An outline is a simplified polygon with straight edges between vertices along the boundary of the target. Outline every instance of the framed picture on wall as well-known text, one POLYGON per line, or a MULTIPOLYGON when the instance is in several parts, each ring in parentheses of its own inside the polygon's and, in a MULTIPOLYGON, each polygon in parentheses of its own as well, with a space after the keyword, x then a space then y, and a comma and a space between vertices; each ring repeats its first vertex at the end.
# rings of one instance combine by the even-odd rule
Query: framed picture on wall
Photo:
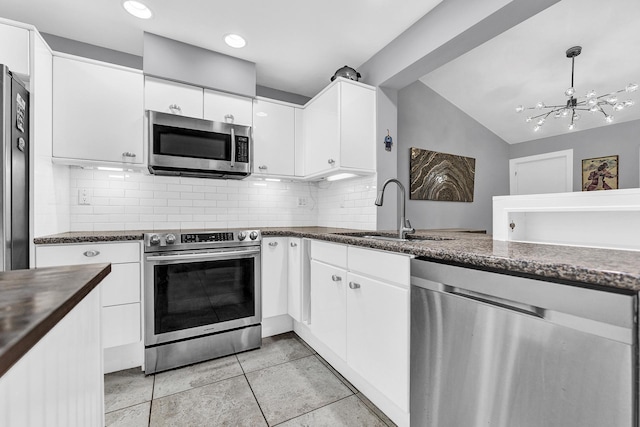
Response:
POLYGON ((618 155, 602 157, 582 160, 582 191, 592 191, 618 189, 618 155))

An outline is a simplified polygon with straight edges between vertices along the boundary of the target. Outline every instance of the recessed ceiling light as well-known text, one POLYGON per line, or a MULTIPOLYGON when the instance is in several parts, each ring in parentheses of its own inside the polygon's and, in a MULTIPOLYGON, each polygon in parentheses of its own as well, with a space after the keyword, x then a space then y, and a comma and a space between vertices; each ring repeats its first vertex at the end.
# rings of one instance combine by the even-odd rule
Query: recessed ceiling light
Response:
POLYGON ((138 18, 143 19, 150 19, 153 15, 151 11, 147 6, 142 3, 138 1, 132 0, 127 0, 122 3, 126 11, 132 15, 138 18))
POLYGON ((246 45, 246 41, 242 36, 235 34, 227 34, 224 38, 225 43, 231 47, 236 48, 241 48, 245 46, 246 45))

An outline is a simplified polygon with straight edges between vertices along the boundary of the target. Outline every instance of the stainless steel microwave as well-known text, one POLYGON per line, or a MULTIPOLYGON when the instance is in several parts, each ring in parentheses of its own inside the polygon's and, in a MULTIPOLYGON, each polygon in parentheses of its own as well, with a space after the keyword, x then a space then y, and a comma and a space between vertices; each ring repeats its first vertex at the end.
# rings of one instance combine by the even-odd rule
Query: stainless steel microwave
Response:
POLYGON ((252 138, 251 127, 247 126, 218 122, 147 110, 148 127, 148 167, 151 174, 231 179, 242 179, 250 175, 252 170, 252 138))

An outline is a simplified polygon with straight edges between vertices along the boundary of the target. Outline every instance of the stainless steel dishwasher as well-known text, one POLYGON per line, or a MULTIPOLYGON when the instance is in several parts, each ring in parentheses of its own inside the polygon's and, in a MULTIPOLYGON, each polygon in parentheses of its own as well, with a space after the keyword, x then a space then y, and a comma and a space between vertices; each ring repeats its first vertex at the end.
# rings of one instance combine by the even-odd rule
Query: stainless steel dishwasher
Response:
POLYGON ((635 319, 636 295, 609 292, 435 263, 417 259, 411 261, 411 355, 410 412, 411 426, 430 427, 637 427, 637 327, 635 319))

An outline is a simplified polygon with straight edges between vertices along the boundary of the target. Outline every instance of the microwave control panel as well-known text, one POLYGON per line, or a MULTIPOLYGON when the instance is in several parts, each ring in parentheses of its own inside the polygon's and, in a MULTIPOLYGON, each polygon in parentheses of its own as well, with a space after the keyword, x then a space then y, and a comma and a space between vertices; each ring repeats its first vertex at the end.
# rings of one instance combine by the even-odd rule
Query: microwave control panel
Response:
POLYGON ((243 163, 249 163, 249 138, 245 136, 236 136, 236 157, 235 161, 243 163))

